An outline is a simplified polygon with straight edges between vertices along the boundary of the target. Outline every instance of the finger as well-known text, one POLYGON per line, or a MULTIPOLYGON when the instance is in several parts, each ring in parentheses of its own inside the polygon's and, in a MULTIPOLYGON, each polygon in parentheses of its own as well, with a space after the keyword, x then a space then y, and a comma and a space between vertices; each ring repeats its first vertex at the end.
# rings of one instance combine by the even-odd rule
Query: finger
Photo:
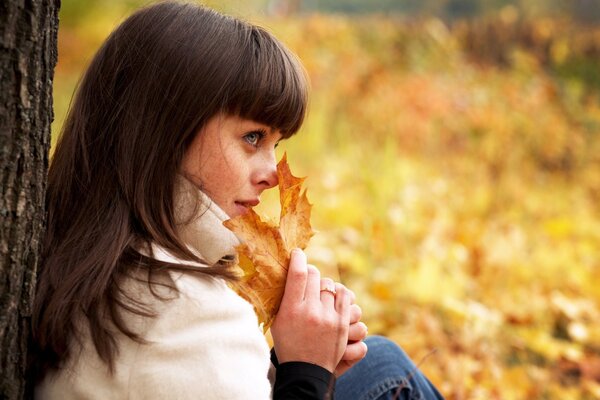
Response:
POLYGON ((367 335, 368 331, 367 325, 362 322, 359 322, 349 325, 348 340, 350 342, 355 342, 363 340, 367 335))
POLYGON ((332 309, 335 303, 336 291, 336 284, 332 279, 328 278, 322 278, 320 281, 320 297, 322 305, 330 309, 332 309))
POLYGON ((335 301, 335 308, 337 312, 340 316, 341 320, 340 322, 345 326, 349 326, 350 316, 350 295, 345 287, 341 286, 339 291, 336 292, 335 301))
POLYGON ((350 296, 350 304, 355 304, 356 298, 356 297, 355 293, 351 290, 347 288, 346 289, 350 296))
POLYGON ((360 360, 366 356, 368 348, 365 343, 361 341, 354 343, 348 345, 342 357, 342 361, 356 361, 360 360))
POLYGON ((362 316, 362 309, 356 304, 351 304, 350 309, 350 324, 354 324, 360 321, 360 320, 362 316))
POLYGON ((342 283, 336 282, 336 291, 340 288, 345 288, 348 293, 350 296, 350 302, 351 304, 355 304, 356 297, 355 293, 346 287, 342 283))
POLYGON ((307 284, 308 274, 308 270, 306 262, 306 257, 303 251, 299 249, 295 249, 291 251, 290 260, 282 302, 283 303, 293 302, 293 303, 302 301, 304 297, 307 284))
POLYGON ((320 273, 317 268, 309 264, 307 266, 308 270, 308 274, 305 293, 304 298, 309 302, 320 303, 320 273))

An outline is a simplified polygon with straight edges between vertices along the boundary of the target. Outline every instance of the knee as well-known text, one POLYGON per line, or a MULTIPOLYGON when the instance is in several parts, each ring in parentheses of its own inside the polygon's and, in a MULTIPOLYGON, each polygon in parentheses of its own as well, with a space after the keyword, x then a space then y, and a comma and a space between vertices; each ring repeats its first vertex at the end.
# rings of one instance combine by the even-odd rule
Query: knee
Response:
POLYGON ((378 360, 384 363, 393 365, 397 368, 399 368, 404 371, 409 371, 416 367, 407 354, 394 342, 383 336, 374 335, 366 338, 365 341, 368 349, 367 353, 367 357, 378 360))
POLYGON ((383 336, 373 335, 368 337, 363 341, 367 344, 369 351, 390 353, 394 353, 399 352, 406 356, 403 350, 394 342, 387 338, 383 336))
POLYGON ((377 335, 369 335, 364 341, 369 345, 370 345, 374 347, 392 347, 397 346, 394 342, 387 338, 383 336, 377 335))

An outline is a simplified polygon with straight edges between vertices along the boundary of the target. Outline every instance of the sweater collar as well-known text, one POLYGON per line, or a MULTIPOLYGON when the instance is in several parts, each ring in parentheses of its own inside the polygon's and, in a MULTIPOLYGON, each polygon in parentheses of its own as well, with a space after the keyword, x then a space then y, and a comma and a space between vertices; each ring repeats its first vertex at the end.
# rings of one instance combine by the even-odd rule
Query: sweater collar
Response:
POLYGON ((234 233, 222 225, 224 221, 231 218, 204 193, 191 182, 182 176, 177 177, 175 191, 175 217, 177 225, 177 232, 181 240, 199 255, 209 265, 213 265, 223 258, 230 260, 236 255, 235 247, 241 243, 234 233))

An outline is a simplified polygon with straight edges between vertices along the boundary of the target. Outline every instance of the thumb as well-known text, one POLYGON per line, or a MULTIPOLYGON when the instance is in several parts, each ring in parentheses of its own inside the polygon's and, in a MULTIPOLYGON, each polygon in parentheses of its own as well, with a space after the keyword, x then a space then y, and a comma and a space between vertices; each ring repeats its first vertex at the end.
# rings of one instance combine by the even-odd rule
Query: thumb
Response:
POLYGON ((286 282, 282 303, 292 302, 295 303, 303 300, 307 281, 308 269, 306 257, 305 253, 300 249, 294 249, 291 253, 286 282))

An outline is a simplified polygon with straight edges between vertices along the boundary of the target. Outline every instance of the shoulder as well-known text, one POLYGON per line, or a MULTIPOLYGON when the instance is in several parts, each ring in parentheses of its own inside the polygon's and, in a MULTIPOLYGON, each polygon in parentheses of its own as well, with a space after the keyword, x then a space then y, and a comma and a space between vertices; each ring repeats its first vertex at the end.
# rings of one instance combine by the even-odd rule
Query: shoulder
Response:
POLYGON ((89 330, 85 336, 82 351, 69 366, 43 382, 38 389, 38 398, 76 398, 83 394, 87 398, 105 398, 158 399, 167 398, 190 399, 201 397, 218 399, 241 398, 270 399, 271 386, 267 376, 270 363, 268 345, 258 326, 256 317, 251 306, 228 287, 222 279, 197 273, 169 271, 156 275, 155 294, 149 288, 148 281, 143 279, 144 272, 139 270, 140 276, 131 275, 124 284, 128 295, 146 303, 155 316, 145 316, 123 311, 123 316, 129 328, 143 337, 144 343, 135 342, 120 332, 115 334, 119 349, 114 373, 110 373, 98 358, 92 345, 89 330))
POLYGON ((258 322, 252 306, 233 291, 222 277, 202 273, 202 269, 207 265, 180 260, 158 246, 153 246, 153 255, 156 259, 171 264, 185 265, 188 270, 168 269, 151 274, 144 270, 138 270, 127 277, 121 284, 126 299, 131 299, 133 303, 138 302, 149 310, 152 316, 138 315, 123 309, 124 315, 129 326, 134 332, 142 334, 145 339, 151 342, 157 340, 163 335, 169 335, 178 330, 202 330, 208 327, 215 329, 229 329, 234 325, 246 331, 258 331, 258 322))
POLYGON ((131 392, 151 394, 143 391, 153 387, 152 394, 160 393, 170 398, 193 398, 201 392, 212 398, 248 397, 260 399, 269 397, 270 385, 267 376, 270 362, 268 345, 258 326, 257 320, 251 305, 234 293, 222 279, 189 272, 169 272, 178 294, 177 298, 169 300, 163 305, 159 314, 152 320, 145 334, 146 343, 137 347, 132 363, 136 367, 131 369, 130 382, 135 382, 131 392))

